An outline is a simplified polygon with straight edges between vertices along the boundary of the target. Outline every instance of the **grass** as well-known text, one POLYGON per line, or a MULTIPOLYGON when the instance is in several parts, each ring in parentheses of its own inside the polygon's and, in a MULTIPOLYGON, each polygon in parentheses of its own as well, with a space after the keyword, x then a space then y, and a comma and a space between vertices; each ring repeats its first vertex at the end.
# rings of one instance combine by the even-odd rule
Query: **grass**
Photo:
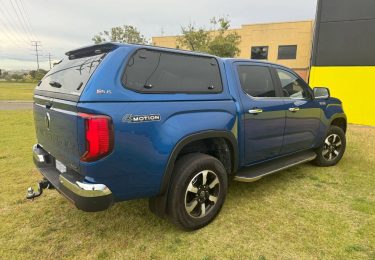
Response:
POLYGON ((273 175, 251 184, 234 182, 230 184, 227 200, 221 212, 214 222, 202 229, 195 232, 187 233, 176 228, 167 221, 158 218, 148 211, 147 199, 118 203, 107 211, 95 213, 85 213, 77 210, 54 190, 48 190, 38 199, 31 201, 25 200, 26 188, 41 178, 33 166, 31 158, 31 147, 35 142, 32 116, 32 112, 20 111, 0 111, 0 177, 2 188, 0 199, 0 259, 27 258, 93 258, 97 259, 114 258, 199 259, 247 258, 252 259, 375 259, 375 180, 374 176, 375 162, 375 128, 350 126, 348 132, 348 145, 347 152, 340 164, 335 167, 319 168, 308 163, 273 175))
POLYGON ((33 93, 33 91, 36 85, 36 83, 6 82, 0 82, 0 101, 3 100, 9 100, 16 101, 14 100, 25 101, 32 101, 33 93))

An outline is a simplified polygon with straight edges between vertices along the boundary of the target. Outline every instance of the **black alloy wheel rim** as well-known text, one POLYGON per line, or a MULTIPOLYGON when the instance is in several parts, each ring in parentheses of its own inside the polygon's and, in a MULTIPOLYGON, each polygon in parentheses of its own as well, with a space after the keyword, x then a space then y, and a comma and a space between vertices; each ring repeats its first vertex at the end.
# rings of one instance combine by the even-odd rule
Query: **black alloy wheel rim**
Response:
POLYGON ((201 218, 209 214, 215 206, 218 200, 220 193, 220 181, 217 175, 213 171, 209 170, 203 170, 196 174, 189 183, 186 189, 184 202, 186 211, 191 217, 196 218, 201 218))

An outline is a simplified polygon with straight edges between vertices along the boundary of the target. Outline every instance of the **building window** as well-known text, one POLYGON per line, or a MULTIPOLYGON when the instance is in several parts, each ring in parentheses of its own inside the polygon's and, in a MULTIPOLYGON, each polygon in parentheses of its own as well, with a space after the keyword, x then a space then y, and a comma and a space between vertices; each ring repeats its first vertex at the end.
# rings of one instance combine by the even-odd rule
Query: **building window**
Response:
POLYGON ((251 59, 266 60, 267 60, 268 56, 268 46, 256 46, 251 48, 251 59))
POLYGON ((283 46, 279 46, 278 53, 278 59, 296 59, 297 53, 297 45, 285 45, 283 46))

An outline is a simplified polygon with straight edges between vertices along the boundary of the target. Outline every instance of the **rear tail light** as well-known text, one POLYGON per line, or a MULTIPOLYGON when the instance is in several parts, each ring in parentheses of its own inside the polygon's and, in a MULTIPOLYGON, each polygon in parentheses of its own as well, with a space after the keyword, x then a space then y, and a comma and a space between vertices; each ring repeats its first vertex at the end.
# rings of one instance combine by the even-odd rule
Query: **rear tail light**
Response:
POLYGON ((79 116, 83 118, 85 125, 85 129, 86 149, 84 153, 81 157, 81 161, 88 162, 95 161, 108 155, 112 151, 113 147, 113 126, 111 118, 109 116, 101 115, 95 115, 89 114, 79 113, 79 116))

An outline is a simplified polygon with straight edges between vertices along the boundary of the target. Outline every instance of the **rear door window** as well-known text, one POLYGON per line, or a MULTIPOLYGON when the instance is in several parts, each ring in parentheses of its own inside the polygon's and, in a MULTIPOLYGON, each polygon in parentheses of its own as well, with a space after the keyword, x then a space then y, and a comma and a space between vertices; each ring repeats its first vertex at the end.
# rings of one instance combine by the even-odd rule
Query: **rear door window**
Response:
POLYGON ((105 56, 105 54, 98 55, 87 57, 75 59, 69 59, 68 57, 64 59, 50 70, 43 79, 41 83, 37 86, 36 90, 45 91, 55 92, 65 94, 75 95, 80 96, 85 86, 89 79, 105 56))
POLYGON ((218 61, 214 57, 209 57, 193 55, 189 55, 169 52, 140 49, 129 59, 122 81, 125 87, 137 92, 148 93, 219 93, 223 90, 218 61))
POLYGON ((271 73, 269 68, 265 66, 247 65, 239 65, 238 68, 238 74, 240 81, 241 86, 244 91, 248 94, 253 97, 276 97, 276 93, 272 78, 271 73))

